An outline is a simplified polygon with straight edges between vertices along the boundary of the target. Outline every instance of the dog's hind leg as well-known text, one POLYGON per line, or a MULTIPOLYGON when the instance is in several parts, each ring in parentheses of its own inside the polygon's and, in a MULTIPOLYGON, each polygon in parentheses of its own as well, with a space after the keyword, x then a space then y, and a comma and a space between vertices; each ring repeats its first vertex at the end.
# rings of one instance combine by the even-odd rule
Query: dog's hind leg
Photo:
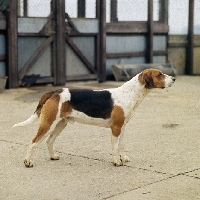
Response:
POLYGON ((53 145, 56 139, 60 134, 62 131, 66 126, 68 122, 68 120, 64 118, 63 119, 59 121, 52 132, 48 137, 46 141, 49 152, 50 158, 52 160, 59 160, 59 155, 57 155, 55 154, 53 145))
POLYGON ((26 156, 24 160, 24 163, 26 167, 33 167, 33 163, 30 159, 36 146, 36 143, 31 142, 28 148, 26 156))
POLYGON ((58 110, 58 102, 56 101, 50 100, 52 101, 47 101, 45 105, 44 105, 42 110, 40 124, 36 135, 32 140, 27 151, 26 157, 25 158, 24 163, 26 167, 33 167, 33 164, 31 160, 31 157, 35 148, 38 143, 42 141, 50 130, 51 127, 56 120, 56 118, 58 110))
POLYGON ((51 124, 45 124, 40 125, 36 136, 32 140, 27 151, 26 158, 25 156, 24 163, 26 167, 33 167, 33 162, 31 161, 31 157, 36 146, 37 146, 38 142, 41 142, 45 137, 46 133, 50 130, 51 124))

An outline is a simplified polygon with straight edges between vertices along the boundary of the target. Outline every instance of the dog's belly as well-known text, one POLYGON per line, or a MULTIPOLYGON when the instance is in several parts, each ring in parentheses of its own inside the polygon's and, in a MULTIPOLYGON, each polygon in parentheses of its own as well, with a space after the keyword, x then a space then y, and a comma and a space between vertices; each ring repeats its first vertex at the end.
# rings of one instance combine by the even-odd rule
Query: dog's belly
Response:
POLYGON ((109 128, 110 126, 111 121, 109 117, 109 119, 96 118, 88 116, 85 114, 81 112, 73 110, 71 114, 65 118, 70 122, 73 123, 73 122, 77 122, 79 123, 93 125, 103 127, 109 128))

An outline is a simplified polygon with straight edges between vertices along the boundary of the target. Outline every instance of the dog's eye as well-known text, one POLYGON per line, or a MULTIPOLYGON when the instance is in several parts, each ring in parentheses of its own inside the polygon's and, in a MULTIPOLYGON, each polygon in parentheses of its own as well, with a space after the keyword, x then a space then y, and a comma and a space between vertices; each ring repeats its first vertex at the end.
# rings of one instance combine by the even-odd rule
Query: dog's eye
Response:
POLYGON ((161 72, 160 75, 159 73, 157 77, 161 77, 163 74, 161 72))

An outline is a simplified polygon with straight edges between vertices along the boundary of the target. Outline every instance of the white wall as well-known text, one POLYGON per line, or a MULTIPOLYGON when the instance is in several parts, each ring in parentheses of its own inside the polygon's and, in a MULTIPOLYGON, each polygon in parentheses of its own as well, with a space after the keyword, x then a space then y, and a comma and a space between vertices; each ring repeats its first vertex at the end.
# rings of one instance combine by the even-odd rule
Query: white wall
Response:
POLYGON ((169 34, 187 34, 188 30, 188 0, 169 0, 169 34))

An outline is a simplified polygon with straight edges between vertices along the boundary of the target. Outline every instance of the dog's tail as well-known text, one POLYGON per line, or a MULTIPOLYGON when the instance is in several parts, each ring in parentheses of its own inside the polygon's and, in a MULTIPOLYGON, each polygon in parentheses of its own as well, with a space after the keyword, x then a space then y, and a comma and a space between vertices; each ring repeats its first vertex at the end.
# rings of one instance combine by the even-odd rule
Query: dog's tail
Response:
POLYGON ((36 121, 39 117, 37 114, 38 113, 34 113, 31 117, 24 121, 16 124, 12 127, 14 127, 25 126, 31 124, 36 121))
POLYGON ((12 127, 14 127, 25 126, 31 124, 37 120, 40 116, 41 112, 41 110, 43 106, 50 97, 52 96, 52 92, 51 92, 44 94, 41 98, 35 112, 34 113, 31 117, 24 121, 16 124, 12 127))

